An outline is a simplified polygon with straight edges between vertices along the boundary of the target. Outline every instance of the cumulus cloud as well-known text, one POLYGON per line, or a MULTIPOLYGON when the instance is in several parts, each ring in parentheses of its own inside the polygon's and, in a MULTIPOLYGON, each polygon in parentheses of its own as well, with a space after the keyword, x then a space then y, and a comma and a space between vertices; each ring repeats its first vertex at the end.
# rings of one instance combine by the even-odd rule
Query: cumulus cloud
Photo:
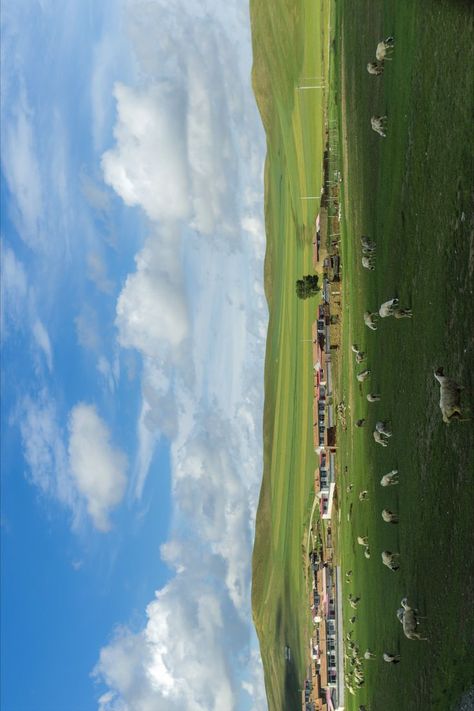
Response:
POLYGON ((86 499, 86 506, 96 528, 102 532, 110 529, 109 512, 121 502, 125 491, 126 481, 127 458, 123 452, 112 444, 110 431, 102 419, 98 415, 94 406, 82 403, 75 406, 69 416, 69 440, 68 451, 72 476, 78 491, 86 499))
POLYGON ((137 425, 139 447, 131 487, 136 499, 142 495, 157 440, 164 436, 170 440, 173 512, 171 532, 160 553, 175 574, 147 608, 147 622, 143 630, 120 628, 101 652, 94 676, 107 687, 99 700, 100 711, 266 709, 262 668, 251 620, 250 567, 255 516, 261 478, 264 344, 267 316, 262 280, 264 249, 262 176, 265 142, 250 87, 251 50, 248 14, 237 2, 158 0, 129 3, 129 27, 142 77, 138 87, 116 84, 117 117, 114 146, 102 156, 104 179, 128 205, 141 207, 153 224, 147 241, 136 257, 136 268, 126 279, 116 305, 116 323, 120 345, 142 354, 142 405, 137 425))
POLYGON ((187 336, 188 330, 188 318, 184 295, 175 276, 163 265, 160 245, 153 241, 149 241, 136 258, 137 270, 128 276, 117 302, 116 313, 116 322, 119 334, 119 342, 123 347, 134 348, 149 358, 158 358, 173 357, 187 336))

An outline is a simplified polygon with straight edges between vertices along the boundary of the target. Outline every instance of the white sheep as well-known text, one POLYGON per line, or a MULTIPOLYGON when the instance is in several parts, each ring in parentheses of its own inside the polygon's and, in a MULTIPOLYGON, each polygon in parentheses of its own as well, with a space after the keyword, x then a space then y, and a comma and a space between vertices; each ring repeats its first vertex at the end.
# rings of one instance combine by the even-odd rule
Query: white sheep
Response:
POLYGON ((359 501, 364 501, 368 500, 369 496, 368 491, 366 490, 364 490, 359 493, 359 501))
POLYGON ((369 403, 379 402, 381 400, 381 396, 378 394, 374 393, 370 393, 368 394, 367 394, 366 398, 369 403))
POLYGON ((382 62, 369 62, 367 65, 367 70, 369 74, 373 75, 378 76, 382 74, 384 70, 384 67, 382 62))
POLYGON ((375 427, 376 431, 382 435, 387 436, 385 437, 390 437, 392 436, 392 432, 389 427, 389 422, 387 421, 377 421, 375 427))
POLYGON ((357 379, 359 382, 363 382, 369 377, 371 373, 370 369, 367 369, 361 372, 362 373, 357 374, 357 379))
POLYGON ((425 641, 429 638, 421 636, 416 630, 419 623, 419 615, 418 610, 409 606, 406 597, 401 602, 402 607, 397 612, 397 617, 402 624, 404 633, 407 638, 413 640, 420 640, 425 641))
POLYGON ((387 509, 383 509, 381 514, 384 521, 388 523, 396 524, 400 521, 398 515, 391 511, 387 509))
POLYGON ((372 313, 368 311, 365 311, 363 315, 365 325, 370 329, 374 331, 378 330, 377 329, 376 320, 377 322, 378 315, 376 312, 372 313))
POLYGON ((396 664, 400 662, 401 658, 399 654, 392 654, 384 651, 383 656, 383 660, 388 663, 396 664))
POLYGON ((364 549, 364 555, 366 559, 370 559, 371 555, 369 546, 367 544, 364 549))
POLYGON ((386 115, 382 116, 371 116, 371 125, 372 129, 376 132, 382 137, 386 137, 386 133, 387 117, 386 115))
POLYGON ((380 445, 384 447, 388 447, 388 443, 387 441, 380 433, 375 430, 373 433, 374 441, 380 445))
POLYGON ((385 39, 381 41, 377 44, 376 53, 376 59, 380 62, 390 59, 389 55, 393 49, 395 43, 393 37, 390 36, 385 39))
POLYGON ((443 422, 448 424, 454 419, 458 419, 462 418, 461 401, 461 392, 464 387, 460 385, 453 379, 444 375, 444 369, 441 367, 435 371, 434 376, 440 385, 440 399, 439 404, 443 418, 443 422))
POLYGON ((373 659, 377 656, 369 649, 367 649, 364 654, 364 658, 367 660, 373 659))
POLYGON ((394 572, 398 570, 400 566, 397 561, 400 557, 400 553, 393 553, 389 551, 383 551, 381 555, 383 564, 387 567, 394 572))
POLYGON ((398 484, 399 482, 399 475, 398 470, 393 470, 382 477, 380 482, 381 486, 385 487, 398 484))
POLYGON ((356 354, 355 355, 356 364, 360 364, 365 359, 366 355, 363 351, 359 350, 357 345, 353 344, 351 347, 352 351, 356 354))
POLYGON ((367 536, 362 536, 364 537, 358 536, 357 538, 357 542, 358 544, 363 546, 367 546, 369 541, 367 536))
POLYGON ((398 298, 393 298, 381 304, 379 310, 379 314, 381 318, 385 318, 394 315, 397 307, 398 307, 399 302, 398 298))
POLYGON ((375 259, 374 257, 369 255, 370 256, 362 256, 362 267, 366 269, 371 271, 375 270, 375 259))

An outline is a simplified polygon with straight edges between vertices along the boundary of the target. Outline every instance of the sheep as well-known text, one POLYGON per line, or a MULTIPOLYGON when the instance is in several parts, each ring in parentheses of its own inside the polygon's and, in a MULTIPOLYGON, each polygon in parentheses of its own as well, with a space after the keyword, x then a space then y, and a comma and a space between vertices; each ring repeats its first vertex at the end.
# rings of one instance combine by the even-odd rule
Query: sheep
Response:
POLYGON ((357 373, 357 378, 358 382, 363 382, 369 377, 371 373, 370 369, 366 369, 358 374, 357 373))
POLYGON ((355 426, 359 428, 363 427, 365 425, 366 421, 366 419, 364 418, 360 418, 362 419, 358 419, 355 423, 355 426))
POLYGON ((364 501, 368 500, 369 496, 368 491, 366 490, 364 490, 359 493, 359 501, 364 501))
POLYGON ((376 312, 372 313, 368 311, 365 311, 363 315, 365 325, 370 329, 374 331, 378 330, 377 329, 376 320, 377 322, 378 315, 376 312))
POLYGON ((393 315, 395 319, 410 318, 414 317, 413 316, 412 309, 406 308, 408 309, 404 309, 398 308, 394 311, 393 315))
POLYGON ((369 649, 367 649, 364 654, 364 658, 367 660, 373 659, 377 656, 369 649))
POLYGON ((363 235, 359 238, 361 243, 363 253, 370 256, 374 254, 376 250, 376 242, 363 235))
POLYGON ((462 418, 461 401, 461 392, 464 387, 460 385, 453 379, 444 375, 444 371, 443 367, 439 367, 434 374, 435 379, 440 383, 440 397, 439 406, 441 410, 444 423, 449 424, 452 420, 462 418))
POLYGON ((375 428, 378 433, 387 437, 391 437, 392 436, 392 432, 389 428, 389 422, 387 421, 377 421, 376 424, 375 428))
POLYGON ((366 398, 369 403, 372 403, 377 402, 381 400, 381 396, 378 394, 374 393, 371 393, 367 394, 366 398))
POLYGON ((373 271, 375 270, 375 260, 373 256, 368 256, 364 255, 363 257, 362 255, 362 267, 368 270, 373 271))
POLYGON ((384 67, 382 62, 369 62, 367 65, 367 70, 369 74, 373 75, 378 76, 382 74, 384 70, 384 67))
POLYGON ((383 652, 383 660, 388 663, 395 664, 399 663, 401 659, 400 655, 398 654, 392 654, 387 652, 383 652))
POLYGON ((355 623, 357 618, 355 617, 357 616, 351 616, 353 617, 349 618, 349 622, 352 624, 354 624, 355 623))
POLYGON ((376 53, 376 59, 381 63, 392 58, 387 55, 393 50, 394 44, 394 38, 390 36, 385 39, 381 41, 377 44, 376 53))
POLYGON ((358 536, 357 538, 357 542, 359 545, 366 546, 368 545, 369 541, 367 536, 358 536))
POLYGON ((408 639, 415 640, 427 641, 428 638, 420 635, 416 630, 419 623, 419 617, 418 610, 409 606, 406 597, 401 600, 402 607, 397 611, 397 616, 403 627, 404 634, 408 639))
POLYGON ((393 553, 389 551, 383 551, 381 555, 383 564, 387 567, 394 572, 398 570, 400 566, 397 561, 400 557, 400 553, 393 553))
POLYGON ((382 137, 386 137, 386 128, 387 116, 386 115, 382 116, 371 116, 371 125, 372 129, 376 132, 382 137))
POLYGON ((350 605, 353 609, 357 609, 358 604, 361 598, 352 596, 352 594, 349 594, 348 599, 350 605))
POLYGON ((398 306, 399 302, 398 298, 394 298, 385 302, 380 306, 379 310, 379 314, 381 318, 385 318, 394 315, 395 311, 398 306))
POLYGON ((370 553, 370 549, 368 545, 364 547, 364 555, 366 559, 370 559, 371 555, 370 553))
POLYGON ((388 473, 383 476, 380 482, 381 486, 385 487, 398 484, 399 482, 399 475, 398 470, 392 470, 392 471, 388 473))
POLYGON ((381 514, 382 518, 385 522, 394 524, 398 524, 399 520, 399 519, 398 515, 394 513, 387 509, 383 509, 381 514))
POLYGON ((373 433, 374 441, 384 447, 388 447, 388 443, 387 440, 383 438, 383 437, 379 432, 375 431, 373 433))
POLYGON ((356 356, 355 361, 356 359, 356 364, 360 364, 365 358, 366 356, 365 352, 361 351, 356 344, 351 345, 351 349, 355 354, 356 356))

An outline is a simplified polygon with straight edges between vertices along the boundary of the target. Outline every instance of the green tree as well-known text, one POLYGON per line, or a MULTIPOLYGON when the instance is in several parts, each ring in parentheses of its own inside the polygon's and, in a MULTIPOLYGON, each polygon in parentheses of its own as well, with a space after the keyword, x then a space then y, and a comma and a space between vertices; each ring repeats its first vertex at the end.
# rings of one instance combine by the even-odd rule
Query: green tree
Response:
POLYGON ((312 275, 306 275, 296 281, 296 291, 298 298, 302 299, 306 299, 311 297, 317 294, 320 290, 318 283, 318 276, 314 274, 312 275))

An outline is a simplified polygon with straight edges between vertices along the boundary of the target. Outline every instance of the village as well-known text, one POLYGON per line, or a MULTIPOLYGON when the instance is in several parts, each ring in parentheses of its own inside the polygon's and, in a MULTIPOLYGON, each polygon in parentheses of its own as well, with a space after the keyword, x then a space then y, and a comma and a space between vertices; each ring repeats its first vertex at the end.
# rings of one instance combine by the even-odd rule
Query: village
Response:
POLYGON ((325 185, 321 199, 321 207, 315 223, 313 243, 313 268, 322 275, 321 302, 318 306, 312 328, 313 360, 313 438, 314 450, 319 460, 314 475, 314 493, 319 513, 319 526, 310 521, 312 550, 308 551, 309 561, 309 610, 311 615, 312 635, 309 641, 309 665, 302 691, 302 711, 341 711, 344 707, 344 670, 341 571, 334 559, 332 520, 335 510, 337 470, 336 459, 336 431, 337 419, 345 429, 345 411, 343 402, 335 407, 334 373, 341 341, 340 323, 341 315, 341 265, 339 253, 339 174, 335 172, 333 181, 329 180, 328 150, 325 155, 325 185))

